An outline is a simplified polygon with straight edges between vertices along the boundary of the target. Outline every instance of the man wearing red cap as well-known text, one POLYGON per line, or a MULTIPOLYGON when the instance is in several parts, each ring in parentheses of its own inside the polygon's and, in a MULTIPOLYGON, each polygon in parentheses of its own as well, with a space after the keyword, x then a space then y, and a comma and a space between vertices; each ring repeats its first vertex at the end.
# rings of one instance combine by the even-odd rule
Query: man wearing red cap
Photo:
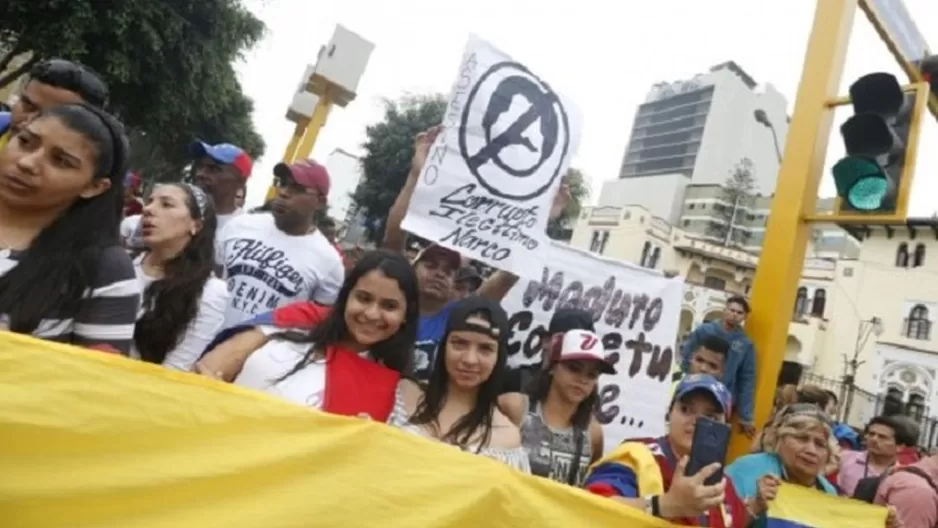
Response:
MULTIPOLYGON (((235 216, 217 236, 216 259, 228 284, 230 298, 224 326, 228 327, 239 324, 255 316, 293 302, 309 300, 322 305, 332 305, 344 279, 344 268, 340 257, 330 243, 314 225, 314 215, 326 205, 330 184, 326 168, 310 159, 289 165, 281 163, 275 166, 277 195, 271 206, 271 212, 235 216)), ((225 180, 217 179, 212 185, 217 190, 225 180)), ((233 200, 238 188, 233 187, 230 194, 233 200)))

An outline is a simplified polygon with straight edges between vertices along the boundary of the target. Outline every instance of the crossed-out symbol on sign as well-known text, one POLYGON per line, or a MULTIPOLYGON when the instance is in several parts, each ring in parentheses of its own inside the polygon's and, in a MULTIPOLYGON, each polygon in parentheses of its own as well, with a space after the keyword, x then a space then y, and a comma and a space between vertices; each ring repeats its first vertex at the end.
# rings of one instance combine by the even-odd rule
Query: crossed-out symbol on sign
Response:
POLYGON ((502 62, 494 65, 481 75, 470 93, 462 115, 459 137, 460 152, 469 170, 485 188, 495 196, 517 200, 526 200, 543 194, 558 176, 569 149, 569 124, 565 108, 557 95, 548 86, 521 64, 513 62, 502 62), (474 153, 470 153, 468 142, 469 119, 479 113, 477 106, 481 88, 495 73, 509 71, 491 93, 482 113, 481 126, 484 136, 484 145, 474 153), (513 167, 502 158, 503 151, 510 146, 521 146, 529 152, 540 154, 534 164, 528 167, 513 167), (510 109, 512 101, 517 95, 523 98, 531 105, 503 131, 493 137, 495 125, 500 117, 510 109), (538 120, 542 143, 539 148, 523 133, 538 120), (482 168, 489 163, 494 164, 503 174, 483 174, 482 168), (554 167, 543 167, 559 147, 562 149, 554 167), (520 191, 516 182, 505 181, 506 177, 527 179, 520 191))

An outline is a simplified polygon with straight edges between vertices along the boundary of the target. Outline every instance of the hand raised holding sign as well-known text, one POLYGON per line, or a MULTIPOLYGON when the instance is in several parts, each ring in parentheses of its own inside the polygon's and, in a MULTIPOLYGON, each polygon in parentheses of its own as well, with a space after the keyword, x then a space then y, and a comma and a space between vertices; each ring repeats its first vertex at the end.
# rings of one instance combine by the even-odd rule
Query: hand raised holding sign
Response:
POLYGON ((571 187, 566 176, 563 179, 551 206, 550 215, 550 220, 555 220, 562 216, 566 208, 570 203, 572 198, 571 187))
POLYGON ((436 125, 420 133, 415 137, 414 144, 414 154, 412 158, 411 169, 410 173, 412 177, 416 177, 421 171, 427 160, 429 149, 435 141, 442 129, 442 125, 436 125))

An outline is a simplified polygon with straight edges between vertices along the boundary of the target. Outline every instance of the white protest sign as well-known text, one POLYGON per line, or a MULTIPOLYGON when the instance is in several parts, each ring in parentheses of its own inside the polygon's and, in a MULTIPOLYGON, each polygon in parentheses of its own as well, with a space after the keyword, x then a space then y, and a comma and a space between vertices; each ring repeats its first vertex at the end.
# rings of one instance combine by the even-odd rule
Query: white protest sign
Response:
POLYGON ((601 336, 607 356, 616 366, 617 374, 602 376, 599 383, 600 410, 597 415, 604 428, 606 450, 613 448, 626 438, 659 436, 665 434, 665 417, 671 394, 672 363, 678 360, 676 345, 684 283, 679 279, 669 279, 649 270, 598 256, 560 243, 545 244, 537 263, 539 280, 519 281, 501 303, 510 316, 509 366, 513 368, 541 363, 541 338, 546 332, 552 313, 559 308, 579 308, 592 312, 597 334, 601 336))
POLYGON ((579 115, 570 102, 553 91, 550 86, 525 67, 483 40, 473 36, 468 42, 445 114, 442 131, 432 146, 411 200, 402 228, 496 268, 509 270, 521 276, 530 276, 532 260, 548 242, 546 231, 551 205, 579 142, 581 124, 579 115))

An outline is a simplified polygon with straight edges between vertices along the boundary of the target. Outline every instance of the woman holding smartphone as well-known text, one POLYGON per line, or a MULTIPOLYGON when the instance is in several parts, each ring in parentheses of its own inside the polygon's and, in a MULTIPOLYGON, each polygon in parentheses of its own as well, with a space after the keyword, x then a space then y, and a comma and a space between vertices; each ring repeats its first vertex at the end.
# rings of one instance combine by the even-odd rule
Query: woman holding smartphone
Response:
POLYGON ((731 397, 725 386, 710 375, 695 374, 686 376, 677 386, 668 414, 669 431, 664 437, 627 440, 591 467, 584 486, 590 492, 610 498, 676 524, 687 526, 706 526, 712 528, 745 528, 748 524, 749 518, 745 505, 727 478, 709 486, 705 481, 720 471, 720 464, 716 463, 705 467, 691 476, 687 475, 688 458, 691 452, 696 424, 702 417, 724 425, 731 414, 731 397))

